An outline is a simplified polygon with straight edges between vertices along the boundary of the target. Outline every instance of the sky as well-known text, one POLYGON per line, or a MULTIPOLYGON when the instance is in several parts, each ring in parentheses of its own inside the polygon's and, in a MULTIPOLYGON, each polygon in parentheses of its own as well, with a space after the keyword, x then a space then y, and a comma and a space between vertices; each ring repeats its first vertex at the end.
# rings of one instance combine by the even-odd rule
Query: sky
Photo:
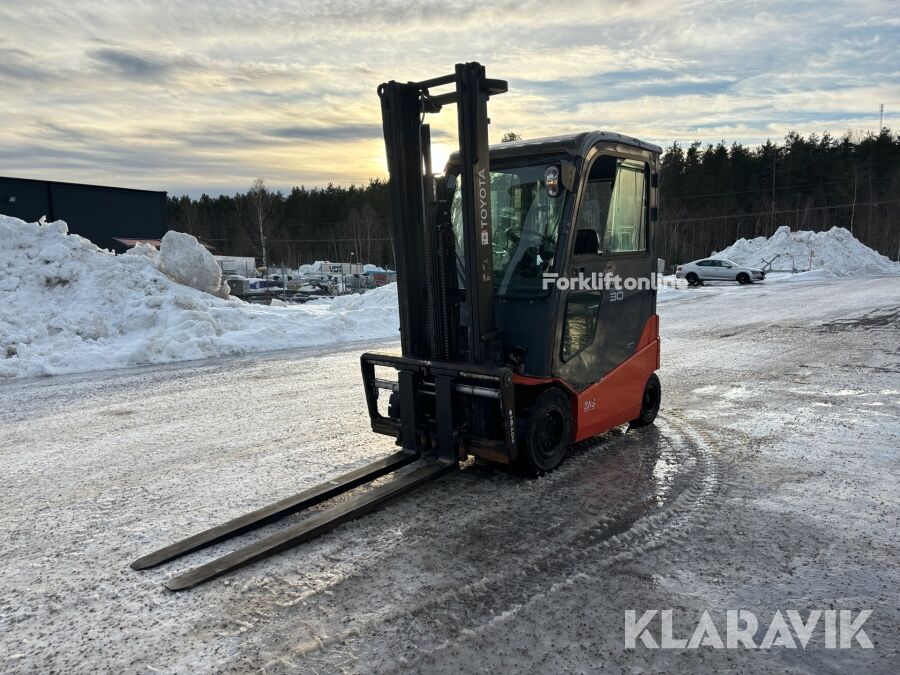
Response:
MULTIPOLYGON (((419 80, 451 72, 456 62, 480 61, 490 77, 509 80, 509 92, 490 100, 492 141, 512 130, 527 138, 592 129, 617 131, 659 144, 780 141, 788 131, 845 133, 878 130, 879 104, 884 104, 884 126, 900 129, 900 20, 895 0, 747 2, 626 0, 589 2, 510 0, 387 0, 332 2, 317 0, 196 0, 192 2, 92 0, 0 0, 0 175, 116 185, 197 195, 242 192, 260 175, 271 188, 358 183, 386 175, 377 85, 386 80, 419 80)), ((452 106, 431 119, 437 139, 436 167, 454 143, 455 111, 452 106)))

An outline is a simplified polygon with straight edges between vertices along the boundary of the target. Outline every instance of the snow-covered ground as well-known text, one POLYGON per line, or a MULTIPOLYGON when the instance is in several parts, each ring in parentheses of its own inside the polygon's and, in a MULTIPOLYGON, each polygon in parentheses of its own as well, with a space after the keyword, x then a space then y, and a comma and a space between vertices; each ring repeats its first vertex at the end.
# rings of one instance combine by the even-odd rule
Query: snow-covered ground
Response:
MULTIPOLYGON (((896 672, 900 657, 900 520, 900 351, 900 276, 699 288, 661 305, 663 407, 656 425, 640 431, 615 430, 577 448, 559 471, 533 482, 471 466, 314 541, 182 594, 167 593, 161 583, 170 576, 258 537, 257 533, 147 572, 132 571, 128 563, 144 553, 391 452, 391 443, 369 431, 355 348, 293 351, 54 377, 6 380, 0 389, 0 671, 17 673, 352 672, 896 672), (876 648, 825 649, 820 628, 806 649, 736 650, 625 650, 624 611, 673 608, 675 636, 688 637, 705 609, 721 628, 726 609, 750 609, 761 619, 760 636, 775 610, 872 609, 864 627, 876 648)), ((395 350, 394 341, 365 349, 395 350)))

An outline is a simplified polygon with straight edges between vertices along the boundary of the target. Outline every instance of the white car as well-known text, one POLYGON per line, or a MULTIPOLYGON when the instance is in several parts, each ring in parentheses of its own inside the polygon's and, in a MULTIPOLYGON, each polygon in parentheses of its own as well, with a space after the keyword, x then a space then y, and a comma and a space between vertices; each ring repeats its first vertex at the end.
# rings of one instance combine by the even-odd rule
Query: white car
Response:
POLYGON ((749 284, 755 281, 762 281, 765 277, 765 272, 759 269, 742 266, 730 260, 709 258, 695 261, 676 267, 675 272, 676 277, 686 279, 690 285, 694 286, 711 281, 735 281, 741 284, 749 284))

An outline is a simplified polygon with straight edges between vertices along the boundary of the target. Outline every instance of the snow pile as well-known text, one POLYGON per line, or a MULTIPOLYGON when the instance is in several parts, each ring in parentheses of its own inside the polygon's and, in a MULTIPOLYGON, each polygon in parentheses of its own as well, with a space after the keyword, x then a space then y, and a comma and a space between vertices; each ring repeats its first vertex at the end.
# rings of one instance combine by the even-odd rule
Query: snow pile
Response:
POLYGON ((760 268, 765 260, 771 260, 774 256, 779 255, 773 264, 773 269, 823 270, 837 276, 900 273, 900 265, 861 243, 845 228, 834 227, 826 232, 801 231, 793 232, 786 226, 782 226, 770 238, 760 237, 751 240, 741 239, 721 252, 713 254, 713 258, 728 259, 743 265, 760 268))
POLYGON ((398 337, 397 293, 391 285, 356 296, 283 308, 253 305, 216 296, 175 279, 218 292, 219 284, 194 238, 167 235, 160 252, 144 244, 123 255, 115 255, 76 235, 68 234, 66 223, 36 224, 0 215, 0 377, 66 373, 212 357, 258 351, 398 337))
POLYGON ((229 294, 227 284, 223 284, 221 269, 211 253, 192 235, 169 230, 163 237, 159 252, 159 269, 179 283, 227 298, 229 294))

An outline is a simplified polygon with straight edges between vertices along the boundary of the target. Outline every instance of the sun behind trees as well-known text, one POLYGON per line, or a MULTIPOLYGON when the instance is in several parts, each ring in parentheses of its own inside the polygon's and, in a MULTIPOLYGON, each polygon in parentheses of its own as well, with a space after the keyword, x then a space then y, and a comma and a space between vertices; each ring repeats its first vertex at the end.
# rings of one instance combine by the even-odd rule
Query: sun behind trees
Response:
MULTIPOLYGON (((728 246, 738 239, 772 234, 778 226, 787 225, 794 229, 825 230, 837 225, 852 230, 858 240, 897 260, 900 238, 900 137, 883 128, 880 134, 833 136, 790 132, 781 146, 771 142, 752 148, 738 143, 701 146, 697 141, 686 147, 674 142, 661 157, 659 253, 670 264, 692 260, 728 246)), ((169 227, 194 234, 224 254, 265 256, 269 265, 296 265, 324 259, 363 262, 394 266, 388 212, 387 181, 372 178, 365 186, 294 187, 288 194, 269 190, 262 179, 257 179, 246 194, 202 198, 169 197, 169 227)), ((519 140, 519 135, 509 131, 502 140, 519 140)))

